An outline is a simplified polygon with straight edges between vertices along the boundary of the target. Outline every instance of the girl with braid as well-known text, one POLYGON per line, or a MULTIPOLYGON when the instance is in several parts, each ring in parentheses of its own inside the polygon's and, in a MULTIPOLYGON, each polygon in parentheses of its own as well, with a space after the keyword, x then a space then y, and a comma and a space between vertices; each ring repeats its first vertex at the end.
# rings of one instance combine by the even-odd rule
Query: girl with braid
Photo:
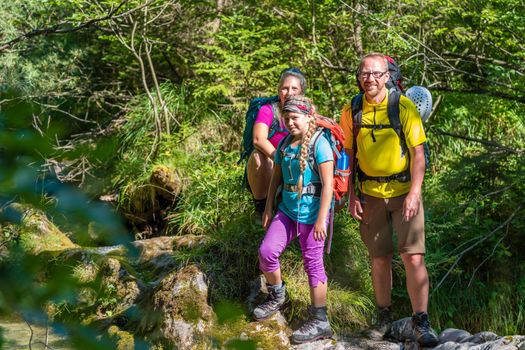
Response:
POLYGON ((298 237, 302 251, 304 267, 309 279, 311 304, 308 308, 309 317, 306 323, 292 334, 292 342, 301 343, 332 337, 332 332, 327 316, 326 302, 327 288, 327 278, 324 267, 323 252, 333 192, 333 172, 334 162, 332 150, 327 139, 323 135, 315 145, 310 146, 310 140, 316 129, 315 108, 309 99, 303 96, 287 96, 283 106, 283 116, 289 135, 281 141, 275 154, 275 162, 265 209, 263 216, 263 227, 267 229, 264 239, 259 249, 259 260, 260 268, 266 278, 269 294, 266 300, 253 310, 253 315, 256 320, 266 319, 282 308, 286 301, 286 287, 281 276, 279 257, 292 240, 298 237), (276 215, 271 219, 274 208, 273 198, 280 184, 283 187, 282 200, 278 206, 276 215), (309 147, 313 147, 319 171, 319 176, 314 172, 308 160, 309 147))

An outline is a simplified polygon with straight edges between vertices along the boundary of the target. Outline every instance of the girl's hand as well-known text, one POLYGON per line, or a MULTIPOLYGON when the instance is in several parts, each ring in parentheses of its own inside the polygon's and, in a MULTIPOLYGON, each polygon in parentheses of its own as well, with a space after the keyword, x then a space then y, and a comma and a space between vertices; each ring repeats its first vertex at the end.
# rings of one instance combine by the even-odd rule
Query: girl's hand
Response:
POLYGON ((272 209, 265 209, 265 210, 262 216, 262 227, 266 230, 267 230, 271 222, 272 216, 272 209))
POLYGON ((320 218, 318 218, 314 226, 314 238, 316 241, 320 241, 325 239, 326 237, 326 220, 320 220, 320 218))

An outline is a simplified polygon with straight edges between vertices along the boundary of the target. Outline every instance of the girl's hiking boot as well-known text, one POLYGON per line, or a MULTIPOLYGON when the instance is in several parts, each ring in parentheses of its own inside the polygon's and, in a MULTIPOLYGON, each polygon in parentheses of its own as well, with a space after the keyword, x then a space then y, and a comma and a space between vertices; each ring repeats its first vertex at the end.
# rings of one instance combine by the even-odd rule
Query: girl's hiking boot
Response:
POLYGON ((412 324, 416 338, 417 342, 423 347, 433 347, 437 345, 439 341, 438 337, 435 331, 430 327, 430 323, 426 312, 418 312, 412 316, 412 324))
POLYGON ((258 306, 253 310, 253 316, 256 321, 264 320, 268 318, 283 308, 287 301, 286 288, 285 284, 286 283, 282 282, 282 286, 278 289, 275 285, 266 284, 269 293, 265 301, 258 306))
POLYGON ((299 344, 323 339, 331 338, 333 334, 330 324, 327 317, 327 307, 315 307, 311 305, 308 308, 309 317, 306 323, 297 330, 293 332, 291 339, 293 343, 299 344))
POLYGON ((376 311, 375 320, 374 324, 372 328, 365 332, 365 335, 372 340, 376 340, 377 341, 382 340, 386 333, 390 330, 392 323, 393 319, 392 314, 389 307, 378 307, 376 311))

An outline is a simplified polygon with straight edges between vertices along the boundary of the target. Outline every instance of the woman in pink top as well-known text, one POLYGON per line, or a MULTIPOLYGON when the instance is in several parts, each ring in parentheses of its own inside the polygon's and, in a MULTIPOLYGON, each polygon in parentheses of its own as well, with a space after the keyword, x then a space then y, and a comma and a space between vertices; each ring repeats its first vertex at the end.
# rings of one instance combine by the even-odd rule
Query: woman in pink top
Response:
POLYGON ((296 68, 288 68, 282 72, 279 81, 278 90, 279 102, 273 105, 271 104, 263 105, 259 111, 253 127, 253 142, 255 149, 250 156, 248 161, 247 172, 248 183, 254 198, 254 202, 259 221, 264 211, 267 194, 273 169, 273 161, 276 150, 279 143, 288 133, 284 125, 281 114, 282 105, 288 95, 304 95, 306 91, 306 80, 302 72, 296 68), (279 129, 269 138, 271 125, 275 117, 279 121, 279 129))

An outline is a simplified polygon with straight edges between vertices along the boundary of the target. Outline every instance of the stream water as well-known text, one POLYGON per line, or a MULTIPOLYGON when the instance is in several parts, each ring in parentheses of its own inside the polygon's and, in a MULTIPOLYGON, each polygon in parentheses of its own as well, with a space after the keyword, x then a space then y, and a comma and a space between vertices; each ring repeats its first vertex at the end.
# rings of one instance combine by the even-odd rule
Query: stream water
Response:
MULTIPOLYGON (((0 348, 7 350, 28 349, 37 350, 41 350, 45 349, 46 331, 45 327, 32 325, 33 336, 30 347, 29 343, 31 338, 31 329, 23 320, 14 317, 8 318, 2 317, 0 320, 0 327, 2 331, 4 345, 0 348)), ((49 330, 47 343, 48 345, 47 349, 60 350, 69 350, 73 348, 69 346, 67 338, 60 334, 54 334, 50 328, 49 330)))

